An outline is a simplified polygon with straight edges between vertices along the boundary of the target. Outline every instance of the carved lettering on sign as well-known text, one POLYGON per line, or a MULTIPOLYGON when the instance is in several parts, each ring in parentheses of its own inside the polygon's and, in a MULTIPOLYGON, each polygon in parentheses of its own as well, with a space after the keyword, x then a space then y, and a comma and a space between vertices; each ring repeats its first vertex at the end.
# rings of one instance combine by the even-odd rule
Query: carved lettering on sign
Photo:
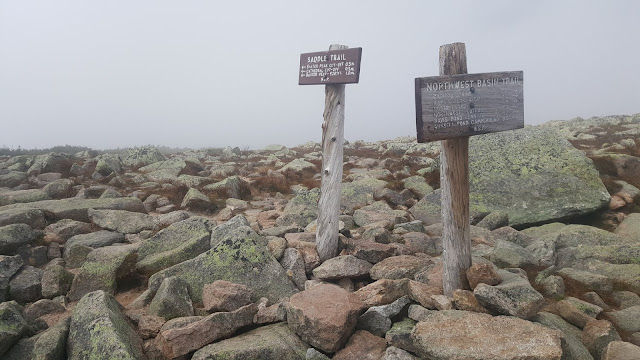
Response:
POLYGON ((359 79, 360 64, 362 48, 349 48, 351 49, 336 50, 325 52, 321 52, 301 54, 300 58, 299 81, 299 85, 330 84, 337 84, 358 83, 359 79))
POLYGON ((416 118, 418 137, 418 142, 425 142, 515 129, 524 127, 523 86, 523 74, 522 71, 430 77, 416 79, 416 118))

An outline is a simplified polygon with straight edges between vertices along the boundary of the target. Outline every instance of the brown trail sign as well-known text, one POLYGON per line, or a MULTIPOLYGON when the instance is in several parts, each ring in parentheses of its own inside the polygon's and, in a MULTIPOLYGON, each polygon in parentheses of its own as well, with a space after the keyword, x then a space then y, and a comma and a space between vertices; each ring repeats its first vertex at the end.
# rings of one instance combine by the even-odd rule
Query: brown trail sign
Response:
POLYGON ((453 290, 470 288, 465 273, 471 265, 470 221, 469 212, 469 181, 468 144, 469 136, 515 129, 524 127, 523 87, 523 71, 476 74, 467 74, 466 50, 464 43, 455 43, 441 46, 439 55, 440 67, 440 77, 415 78, 416 96, 416 121, 418 142, 427 142, 441 140, 441 202, 443 221, 443 287, 445 295, 452 296, 453 290))
POLYGON ((321 262, 336 256, 338 251, 340 202, 343 167, 344 119, 345 83, 358 83, 359 78, 361 54, 362 48, 349 49, 343 45, 331 45, 328 52, 307 53, 300 56, 299 85, 325 84, 325 104, 322 140, 322 148, 321 193, 319 204, 318 224, 316 238, 316 246, 321 262))

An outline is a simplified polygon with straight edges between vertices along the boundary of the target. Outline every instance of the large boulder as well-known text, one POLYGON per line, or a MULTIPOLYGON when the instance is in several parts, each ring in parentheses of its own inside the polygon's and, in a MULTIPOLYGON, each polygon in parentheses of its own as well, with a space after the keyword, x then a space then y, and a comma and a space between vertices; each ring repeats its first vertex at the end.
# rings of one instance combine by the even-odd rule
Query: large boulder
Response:
POLYGON ((17 186, 26 181, 28 177, 27 173, 18 171, 14 171, 0 170, 0 187, 7 187, 12 188, 17 186))
POLYGON ((564 320, 564 319, 557 315, 545 312, 539 312, 532 320, 545 326, 551 329, 558 330, 562 332, 564 336, 564 340, 562 345, 563 351, 563 355, 568 359, 576 359, 593 360, 593 358, 581 340, 582 336, 582 331, 578 328, 564 320))
POLYGON ((365 178, 342 184, 341 191, 341 198, 340 202, 341 210, 347 213, 353 213, 354 210, 370 204, 374 202, 374 193, 385 188, 388 182, 371 177, 365 177, 365 178))
POLYGON ((487 314, 454 310, 447 310, 428 313, 423 320, 417 323, 412 333, 412 338, 418 355, 425 358, 439 360, 458 358, 471 360, 518 359, 543 360, 561 360, 562 350, 561 344, 562 336, 560 332, 549 329, 541 325, 514 317, 500 316, 495 317, 487 314))
POLYGON ((320 196, 320 190, 317 188, 309 190, 303 190, 297 191, 294 197, 288 202, 281 215, 277 218, 276 223, 279 226, 284 226, 295 225, 303 228, 313 221, 317 219, 318 213, 318 203, 320 196))
POLYGON ((249 227, 245 226, 239 226, 228 233, 214 246, 209 250, 192 259, 180 263, 156 273, 149 279, 148 288, 139 300, 143 303, 147 302, 155 293, 164 279, 171 276, 180 277, 190 285, 192 301, 197 302, 202 301, 203 286, 216 280, 222 280, 245 285, 252 289, 257 297, 266 297, 274 303, 297 292, 297 287, 291 281, 282 267, 268 250, 266 244, 266 240, 249 227))
POLYGON ((282 359, 297 360, 304 360, 308 346, 294 333, 290 330, 286 324, 280 323, 258 328, 246 333, 208 345, 195 352, 191 360, 219 359, 238 360, 278 360, 282 359))
POLYGON ((94 249, 88 254, 86 262, 82 266, 80 270, 73 280, 71 288, 67 296, 70 301, 76 301, 82 298, 86 294, 97 290, 101 290, 110 294, 115 294, 118 279, 125 277, 134 271, 137 258, 136 245, 121 245, 119 246, 110 246, 94 249))
POLYGON ((321 284, 292 296, 287 309, 287 320, 289 327, 305 341, 314 347, 326 352, 333 353, 343 346, 354 332, 360 310, 364 306, 357 296, 335 285, 329 284, 321 284))
POLYGON ((141 242, 138 251, 138 262, 136 266, 138 270, 145 275, 150 276, 159 271, 174 265, 193 258, 210 249, 210 228, 211 224, 208 219, 199 217, 194 217, 172 224, 152 237, 141 242))
POLYGON ((47 224, 42 211, 37 209, 9 209, 7 210, 0 210, 0 226, 3 226, 15 224, 25 224, 29 226, 34 229, 41 229, 45 228, 47 224))
POLYGON ((42 283, 41 283, 44 270, 30 266, 24 266, 12 277, 9 283, 9 293, 11 298, 22 304, 30 302, 34 302, 41 298, 42 298, 42 283))
MULTIPOLYGON (((509 215, 509 225, 516 227, 545 222, 566 219, 591 213, 608 205, 610 197, 600 178, 593 162, 571 144, 552 128, 538 127, 529 127, 515 131, 501 132, 472 138, 469 145, 470 183, 470 213, 489 213, 493 211, 501 211, 509 215)), ((439 201, 435 192, 426 196, 432 201, 420 201, 412 212, 415 217, 429 223, 416 215, 425 212, 436 217, 439 212, 439 201), (423 208, 428 206, 434 208, 427 212, 423 208)))
POLYGON ((119 156, 114 154, 103 154, 98 157, 96 166, 95 170, 103 176, 107 176, 113 173, 118 173, 116 174, 122 173, 122 164, 121 160, 119 156))
POLYGON ((251 194, 249 184, 239 176, 232 176, 216 183, 205 186, 203 189, 208 192, 214 192, 223 194, 230 198, 245 199, 249 198, 251 194))
POLYGON ((75 307, 72 313, 69 334, 67 344, 67 354, 69 360, 102 359, 134 359, 143 360, 147 357, 143 354, 142 341, 128 322, 116 300, 110 295, 102 291, 95 291, 84 296, 75 307))
POLYGON ((165 156, 156 148, 151 146, 145 146, 143 147, 139 147, 131 148, 127 149, 121 157, 122 163, 124 166, 133 167, 140 167, 152 164, 157 162, 166 160, 165 156))
POLYGON ((8 205, 0 207, 0 213, 6 210, 27 209, 36 209, 52 215, 56 219, 71 219, 84 222, 89 222, 88 209, 101 209, 124 210, 135 212, 147 213, 141 200, 134 197, 123 197, 121 198, 86 199, 72 198, 56 200, 47 200, 25 203, 8 205))
POLYGON ((20 270, 24 263, 22 258, 19 255, 11 256, 0 255, 0 303, 8 300, 9 288, 9 283, 11 278, 20 270))
POLYGON ((142 213, 123 210, 101 210, 89 209, 88 212, 89 217, 93 223, 104 229, 115 231, 126 234, 134 234, 144 230, 152 230, 156 226, 152 216, 142 213))
POLYGON ((0 255, 14 255, 19 247, 29 244, 37 239, 38 233, 25 224, 14 224, 0 227, 0 255))
POLYGON ((125 236, 121 233, 104 230, 95 232, 76 235, 68 239, 64 247, 63 256, 67 267, 72 268, 80 267, 84 262, 87 256, 93 249, 111 245, 117 243, 121 243, 125 241, 125 236))
POLYGON ((493 310, 501 314, 516 316, 524 319, 528 319, 534 316, 542 307, 544 303, 544 297, 531 286, 528 280, 518 275, 500 269, 499 274, 502 279, 500 284, 492 286, 482 283, 478 284, 474 290, 474 294, 480 304, 486 308, 493 310))

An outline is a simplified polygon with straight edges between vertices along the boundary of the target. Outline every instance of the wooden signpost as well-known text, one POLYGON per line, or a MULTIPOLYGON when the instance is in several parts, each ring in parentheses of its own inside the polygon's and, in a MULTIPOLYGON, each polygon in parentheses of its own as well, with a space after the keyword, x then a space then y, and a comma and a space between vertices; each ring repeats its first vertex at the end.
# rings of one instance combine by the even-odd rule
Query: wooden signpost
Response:
POLYGON ((428 142, 441 140, 441 202, 443 222, 443 287, 445 295, 451 296, 455 289, 470 289, 465 272, 471 265, 471 251, 469 205, 469 179, 468 146, 469 136, 515 129, 524 127, 523 87, 523 71, 476 74, 467 74, 466 50, 464 43, 455 43, 441 46, 439 55, 440 69, 440 77, 415 78, 416 98, 416 121, 418 142, 428 142))
POLYGON ((300 54, 299 85, 325 84, 325 101, 324 120, 322 126, 322 165, 321 194, 319 202, 318 226, 316 236, 316 246, 321 262, 336 256, 338 251, 340 202, 343 167, 344 119, 345 83, 358 83, 362 48, 354 48, 350 49, 343 45, 331 45, 328 52, 320 52, 300 54))

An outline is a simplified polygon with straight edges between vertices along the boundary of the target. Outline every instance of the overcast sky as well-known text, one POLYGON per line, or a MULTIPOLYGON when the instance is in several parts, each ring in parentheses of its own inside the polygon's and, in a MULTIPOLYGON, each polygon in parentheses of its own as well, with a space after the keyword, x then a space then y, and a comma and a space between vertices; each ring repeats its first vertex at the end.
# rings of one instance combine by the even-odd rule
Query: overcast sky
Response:
POLYGON ((414 78, 438 75, 438 46, 458 41, 466 43, 469 73, 524 70, 525 124, 536 124, 550 120, 640 112, 640 1, 355 1, 280 1, 144 0, 62 1, 0 0, 0 146, 40 148, 66 144, 105 148, 151 144, 197 148, 228 146, 257 148, 276 143, 292 146, 309 141, 320 141, 325 86, 298 86, 297 81, 300 53, 326 50, 334 43, 363 48, 360 83, 346 86, 345 139, 379 140, 415 134, 414 78))

